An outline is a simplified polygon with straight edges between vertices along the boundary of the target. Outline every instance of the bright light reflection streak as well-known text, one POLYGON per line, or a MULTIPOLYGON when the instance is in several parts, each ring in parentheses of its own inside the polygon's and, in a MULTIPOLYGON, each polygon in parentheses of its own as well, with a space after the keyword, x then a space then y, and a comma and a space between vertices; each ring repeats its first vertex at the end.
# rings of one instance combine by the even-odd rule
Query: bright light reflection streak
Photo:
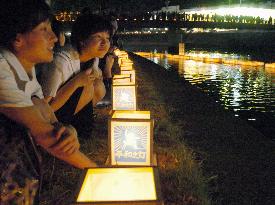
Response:
MULTIPOLYGON (((244 66, 237 65, 215 64, 206 63, 189 60, 185 60, 177 58, 174 58, 166 54, 167 58, 169 59, 168 64, 170 65, 165 65, 166 61, 164 56, 164 58, 150 56, 149 58, 155 58, 161 66, 165 67, 175 65, 178 69, 179 74, 182 76, 192 84, 200 84, 205 82, 205 86, 211 86, 207 92, 216 93, 215 88, 217 91, 220 99, 225 108, 229 107, 233 108, 236 112, 243 110, 250 110, 254 112, 260 111, 261 112, 267 112, 274 113, 275 101, 274 95, 275 91, 275 73, 263 67, 244 66), (214 83, 215 80, 218 83, 214 83), (238 108, 238 110, 234 109, 238 108)), ((220 56, 225 56, 230 59, 245 59, 250 57, 241 56, 233 54, 226 54, 202 52, 197 52, 193 51, 194 56, 204 55, 220 56)))

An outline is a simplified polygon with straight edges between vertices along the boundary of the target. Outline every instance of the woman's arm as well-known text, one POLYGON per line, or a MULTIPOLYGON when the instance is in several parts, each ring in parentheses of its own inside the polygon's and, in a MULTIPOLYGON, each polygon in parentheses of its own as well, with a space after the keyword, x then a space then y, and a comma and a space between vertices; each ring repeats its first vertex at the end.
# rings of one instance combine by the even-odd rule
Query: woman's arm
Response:
POLYGON ((42 116, 45 120, 45 121, 50 123, 51 124, 56 123, 54 122, 58 122, 58 121, 54 113, 52 108, 50 106, 45 99, 43 100, 39 99, 41 98, 36 97, 32 97, 32 101, 33 103, 40 112, 42 116))
POLYGON ((96 166, 96 164, 78 150, 79 145, 78 140, 76 134, 69 130, 65 128, 67 131, 63 133, 56 136, 54 126, 47 122, 40 112, 40 110, 35 106, 31 106, 25 107, 0 108, 0 112, 7 116, 9 118, 23 125, 29 129, 36 143, 40 145, 50 153, 58 158, 63 160, 68 163, 76 167, 81 168, 96 166), (73 154, 69 152, 73 150, 73 154))
POLYGON ((56 95, 55 97, 47 96, 46 96, 45 100, 49 103, 54 111, 56 111, 62 107, 68 100, 78 87, 81 87, 92 83, 94 79, 91 75, 90 75, 92 71, 93 70, 89 69, 88 70, 80 72, 73 78, 66 83, 58 90, 56 95))

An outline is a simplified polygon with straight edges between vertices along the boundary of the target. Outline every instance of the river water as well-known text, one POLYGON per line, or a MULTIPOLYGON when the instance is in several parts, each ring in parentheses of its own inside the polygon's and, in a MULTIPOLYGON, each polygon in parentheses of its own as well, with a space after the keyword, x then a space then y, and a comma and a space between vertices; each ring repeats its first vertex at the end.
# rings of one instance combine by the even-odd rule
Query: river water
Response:
MULTIPOLYGON (((263 134, 275 140, 274 126, 275 120, 275 68, 271 69, 267 69, 263 66, 259 67, 231 65, 197 62, 199 61, 170 58, 163 56, 164 55, 156 57, 153 53, 158 51, 154 48, 150 55, 146 55, 145 57, 157 64, 161 65, 165 70, 176 70, 180 76, 209 95, 213 96, 217 102, 223 105, 225 109, 229 109, 233 111, 235 116, 246 120, 253 126, 260 130, 263 134)), ((219 56, 223 58, 245 59, 249 60, 251 56, 243 56, 236 54, 230 54, 204 51, 203 53, 210 56, 219 56)), ((198 54, 203 52, 195 51, 190 51, 186 54, 198 54)))

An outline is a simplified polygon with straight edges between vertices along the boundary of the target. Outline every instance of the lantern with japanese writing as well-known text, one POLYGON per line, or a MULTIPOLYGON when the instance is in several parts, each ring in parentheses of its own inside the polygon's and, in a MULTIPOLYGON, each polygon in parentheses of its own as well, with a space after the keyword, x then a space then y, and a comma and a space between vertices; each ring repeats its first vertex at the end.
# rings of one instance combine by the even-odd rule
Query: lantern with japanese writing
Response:
POLYGON ((150 111, 132 111, 126 110, 124 111, 114 111, 111 116, 108 123, 109 130, 108 131, 109 137, 108 141, 110 158, 109 160, 111 165, 141 165, 141 166, 154 164, 153 159, 153 121, 150 117, 150 111))
POLYGON ((137 93, 136 88, 135 82, 133 82, 133 80, 135 81, 135 77, 130 74, 126 74, 124 75, 115 75, 113 79, 113 83, 111 91, 112 95, 112 110, 135 110, 137 109, 137 105, 136 94, 137 93))
POLYGON ((90 168, 84 171, 77 190, 75 196, 75 203, 72 205, 79 205, 83 204, 88 205, 116 205, 122 205, 126 204, 133 205, 163 205, 159 181, 159 177, 157 168, 149 167, 109 167, 107 168, 90 168))

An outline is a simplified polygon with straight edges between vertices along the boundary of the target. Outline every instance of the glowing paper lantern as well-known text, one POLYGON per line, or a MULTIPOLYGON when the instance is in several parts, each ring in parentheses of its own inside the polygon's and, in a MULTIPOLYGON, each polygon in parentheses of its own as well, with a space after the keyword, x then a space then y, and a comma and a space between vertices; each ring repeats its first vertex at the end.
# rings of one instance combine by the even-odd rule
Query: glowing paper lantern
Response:
POLYGON ((138 205, 163 205, 162 200, 159 182, 159 178, 157 169, 152 167, 118 167, 116 168, 112 167, 107 168, 91 168, 86 170, 83 175, 76 193, 75 201, 74 205, 78 205, 82 204, 89 205, 110 205, 114 204, 119 205, 127 204, 138 205))
POLYGON ((118 49, 115 49, 114 52, 116 56, 119 56, 124 53, 118 49))
POLYGON ((122 60, 122 62, 120 66, 132 66, 133 64, 133 62, 129 62, 129 61, 126 62, 122 60))
POLYGON ((114 75, 113 80, 112 91, 111 89, 112 97, 112 109, 115 110, 136 110, 137 104, 136 96, 137 90, 136 92, 135 77, 135 71, 131 70, 133 71, 126 72, 125 70, 125 74, 121 75, 114 75))
POLYGON ((131 83, 132 81, 135 85, 136 81, 135 75, 136 76, 135 70, 121 70, 121 75, 130 75, 131 81, 131 83))
POLYGON ((113 84, 111 92, 112 94, 112 110, 136 110, 137 106, 136 93, 137 93, 135 84, 127 84, 121 85, 113 84))
POLYGON ((113 85, 126 85, 130 84, 134 85, 136 83, 131 81, 132 80, 131 78, 131 74, 124 74, 122 75, 114 75, 113 78, 113 85))
POLYGON ((121 66, 126 65, 133 65, 133 61, 132 61, 128 59, 122 59, 121 64, 121 66))
POLYGON ((128 56, 128 53, 124 51, 120 50, 119 51, 118 55, 119 57, 128 56))
POLYGON ((133 65, 129 64, 130 65, 121 65, 120 68, 121 72, 123 70, 133 70, 133 65))
POLYGON ((265 67, 265 71, 266 73, 275 74, 275 66, 273 67, 265 67))
POLYGON ((118 61, 119 67, 122 63, 122 61, 127 61, 128 59, 128 54, 126 53, 124 54, 122 54, 118 56, 118 61))
POLYGON ((150 111, 125 111, 114 111, 109 120, 109 132, 109 141, 110 165, 134 165, 147 166, 153 164, 153 145, 153 120, 150 119, 150 111))
POLYGON ((265 64, 265 68, 275 68, 275 63, 270 63, 268 64, 269 63, 265 64))

